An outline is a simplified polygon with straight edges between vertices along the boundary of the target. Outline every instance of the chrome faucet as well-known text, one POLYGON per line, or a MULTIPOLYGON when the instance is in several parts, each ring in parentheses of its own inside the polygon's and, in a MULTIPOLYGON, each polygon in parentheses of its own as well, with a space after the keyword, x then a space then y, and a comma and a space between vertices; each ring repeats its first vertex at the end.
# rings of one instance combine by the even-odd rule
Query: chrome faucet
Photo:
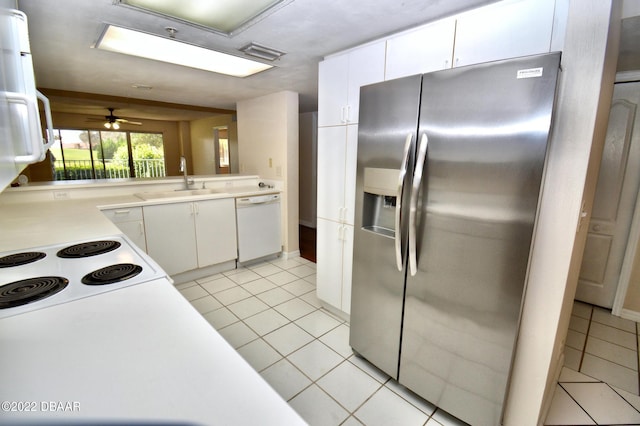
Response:
POLYGON ((184 190, 189 190, 190 185, 194 183, 193 179, 189 179, 188 177, 187 170, 186 159, 183 155, 180 158, 180 171, 183 173, 185 186, 184 190))

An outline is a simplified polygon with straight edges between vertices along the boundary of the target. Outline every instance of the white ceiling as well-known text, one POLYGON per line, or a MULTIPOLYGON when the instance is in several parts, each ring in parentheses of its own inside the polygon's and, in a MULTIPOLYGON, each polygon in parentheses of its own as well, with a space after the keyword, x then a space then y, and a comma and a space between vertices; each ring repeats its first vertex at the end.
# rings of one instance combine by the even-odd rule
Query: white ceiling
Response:
MULTIPOLYGON (((300 93, 300 112, 317 110, 317 71, 319 61, 326 55, 396 32, 491 2, 496 0, 294 0, 249 28, 230 38, 184 24, 114 4, 115 0, 19 0, 18 7, 27 14, 37 85, 42 88, 116 96, 214 108, 235 109, 237 101, 286 90, 300 93), (165 26, 178 28, 176 39, 242 56, 238 49, 251 42, 255 42, 287 53, 275 63, 275 68, 247 78, 236 78, 95 49, 91 47, 96 41, 106 22, 165 36, 165 26), (133 83, 151 86, 151 91, 132 88, 133 83)), ((92 113, 96 115, 106 115, 105 106, 117 107, 116 115, 137 118, 167 118, 178 111, 137 105, 135 101, 84 100, 51 96, 53 111, 92 113)), ((178 119, 208 115, 212 113, 183 111, 178 119)))

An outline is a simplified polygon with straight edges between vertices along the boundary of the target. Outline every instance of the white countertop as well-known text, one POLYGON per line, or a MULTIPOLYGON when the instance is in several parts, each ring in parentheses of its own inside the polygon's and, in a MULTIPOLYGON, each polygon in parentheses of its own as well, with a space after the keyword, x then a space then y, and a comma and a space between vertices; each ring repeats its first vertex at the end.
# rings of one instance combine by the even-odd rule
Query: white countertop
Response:
POLYGON ((17 203, 2 203, 0 198, 0 252, 23 249, 72 241, 99 238, 104 235, 120 234, 121 232, 114 224, 101 213, 100 209, 150 205, 194 201, 206 199, 233 198, 257 194, 278 193, 278 189, 250 187, 244 186, 226 189, 222 192, 197 196, 166 198, 146 201, 132 194, 86 198, 75 198, 60 200, 32 201, 17 203))
MULTIPOLYGON (((0 420, 58 422, 62 424, 100 420, 115 423, 160 421, 207 425, 296 425, 305 423, 180 294, 167 279, 161 279, 6 318, 0 320, 0 402, 9 401, 9 408, 33 408, 33 412, 15 411, 0 411, 0 420), (71 411, 51 411, 49 402, 64 403, 71 411)), ((17 202, 0 198, 0 252, 18 250, 67 242, 98 239, 122 233, 98 208, 154 204, 129 194, 112 196, 59 200, 17 202)), ((234 193, 217 194, 216 198, 252 195, 238 187, 234 193)))
POLYGON ((176 422, 201 425, 299 425, 306 424, 277 394, 193 308, 167 280, 162 279, 0 320, 0 378, 0 401, 16 402, 13 412, 10 405, 3 405, 2 421, 45 421, 66 424, 71 421, 82 422, 176 422), (62 403, 70 409, 51 411, 51 402, 62 403))

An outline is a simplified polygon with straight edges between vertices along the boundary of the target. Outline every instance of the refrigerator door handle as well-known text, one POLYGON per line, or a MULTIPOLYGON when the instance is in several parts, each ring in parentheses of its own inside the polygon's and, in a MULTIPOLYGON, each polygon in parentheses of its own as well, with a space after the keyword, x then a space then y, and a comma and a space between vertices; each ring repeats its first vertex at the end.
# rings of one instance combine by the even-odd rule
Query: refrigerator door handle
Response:
POLYGON ((399 175, 395 213, 395 245, 396 263, 398 271, 402 271, 403 267, 402 248, 401 221, 401 208, 404 196, 404 183, 407 171, 411 144, 414 136, 411 133, 407 135, 405 143, 402 163, 399 175))
POLYGON ((415 276, 417 272, 417 251, 416 246, 417 222, 417 214, 419 191, 421 186, 424 166, 426 158, 428 139, 427 135, 423 132, 420 142, 417 155, 416 165, 414 173, 412 189, 410 201, 409 228, 409 264, 411 276, 415 276))

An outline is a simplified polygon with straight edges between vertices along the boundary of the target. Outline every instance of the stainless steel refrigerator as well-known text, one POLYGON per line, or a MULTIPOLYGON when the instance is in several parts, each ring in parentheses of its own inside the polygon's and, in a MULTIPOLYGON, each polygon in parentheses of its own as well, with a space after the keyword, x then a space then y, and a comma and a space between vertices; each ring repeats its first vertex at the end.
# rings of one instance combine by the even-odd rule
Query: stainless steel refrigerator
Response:
POLYGON ((552 117, 561 54, 554 53, 450 69, 361 87, 357 169, 350 343, 354 351, 425 399, 471 425, 497 425, 501 420, 518 329, 526 275, 552 117))

